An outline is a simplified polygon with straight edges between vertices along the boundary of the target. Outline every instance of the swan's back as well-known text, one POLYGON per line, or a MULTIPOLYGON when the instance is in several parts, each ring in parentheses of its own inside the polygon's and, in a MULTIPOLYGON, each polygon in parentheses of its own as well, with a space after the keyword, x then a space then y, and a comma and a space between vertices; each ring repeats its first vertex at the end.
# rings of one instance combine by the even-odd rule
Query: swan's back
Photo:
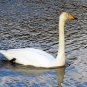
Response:
POLYGON ((42 67, 42 65, 47 66, 51 64, 49 63, 53 63, 51 62, 55 60, 55 58, 54 57, 44 51, 38 49, 30 48, 24 48, 20 49, 12 49, 5 51, 0 52, 7 58, 10 60, 14 58, 16 59, 16 62, 21 64, 26 65, 40 66, 42 67))

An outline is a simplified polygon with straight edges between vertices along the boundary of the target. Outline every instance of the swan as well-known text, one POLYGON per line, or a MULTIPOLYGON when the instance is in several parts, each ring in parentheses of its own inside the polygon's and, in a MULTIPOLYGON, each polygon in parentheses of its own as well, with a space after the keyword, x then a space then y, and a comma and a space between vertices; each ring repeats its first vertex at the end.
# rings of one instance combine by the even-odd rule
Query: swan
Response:
POLYGON ((64 26, 66 21, 69 20, 74 20, 75 18, 73 15, 66 12, 62 12, 59 18, 59 48, 57 57, 55 58, 51 55, 47 53, 44 51, 38 49, 30 48, 13 49, 5 50, 0 50, 0 53, 4 55, 8 60, 21 64, 26 65, 30 65, 36 67, 40 67, 49 68, 63 66, 65 65, 65 59, 64 44, 64 26))

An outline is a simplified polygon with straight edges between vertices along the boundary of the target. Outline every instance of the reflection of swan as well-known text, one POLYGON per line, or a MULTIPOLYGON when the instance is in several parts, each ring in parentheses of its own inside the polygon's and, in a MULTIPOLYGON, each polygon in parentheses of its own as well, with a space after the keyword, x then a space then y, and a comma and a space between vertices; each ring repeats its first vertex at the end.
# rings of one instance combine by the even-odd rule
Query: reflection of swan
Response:
POLYGON ((44 67, 48 68, 51 67, 64 66, 65 64, 65 59, 64 44, 64 27, 65 21, 69 20, 73 20, 74 18, 72 15, 66 12, 64 12, 60 15, 59 22, 59 50, 58 55, 56 59, 54 57, 47 53, 38 49, 28 48, 17 49, 13 49, 7 50, 8 51, 2 50, 0 51, 8 60, 15 61, 17 63, 25 65, 32 65, 38 67, 44 67))
MULTIPOLYGON (((55 85, 57 86, 58 84, 58 87, 62 87, 61 84, 63 82, 65 71, 65 67, 61 67, 53 69, 38 68, 30 66, 25 66, 17 64, 11 65, 12 64, 7 61, 2 61, 0 64, 0 73, 4 71, 5 72, 1 74, 4 79, 5 75, 8 75, 8 83, 10 83, 10 84, 14 81, 16 85, 17 83, 18 82, 22 82, 22 81, 26 83, 26 85, 29 85, 25 82, 28 81, 31 85, 31 87, 33 87, 33 84, 36 83, 37 83, 39 87, 40 85, 40 84, 44 83, 46 87, 49 85, 47 84, 52 85, 54 85, 52 87, 55 85), (28 80, 23 80, 22 77, 26 79, 28 80), (11 78, 12 78, 12 82, 11 83, 11 78), (38 79, 40 80, 37 80, 38 79)), ((3 79, 4 81, 4 85, 7 81, 7 77, 6 76, 6 80, 1 78, 0 78, 3 83, 3 79)))
POLYGON ((58 77, 57 79, 58 83, 58 87, 62 87, 61 83, 63 82, 65 71, 65 67, 63 67, 56 69, 56 70, 58 77))

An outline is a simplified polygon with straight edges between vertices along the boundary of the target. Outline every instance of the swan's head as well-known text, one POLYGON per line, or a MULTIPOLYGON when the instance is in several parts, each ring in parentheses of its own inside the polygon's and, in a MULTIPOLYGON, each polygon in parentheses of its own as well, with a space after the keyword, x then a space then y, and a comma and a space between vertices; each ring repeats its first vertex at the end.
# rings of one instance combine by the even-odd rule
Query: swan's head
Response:
POLYGON ((60 20, 64 22, 68 20, 72 20, 76 19, 76 17, 75 19, 73 15, 66 12, 62 12, 59 18, 60 20))

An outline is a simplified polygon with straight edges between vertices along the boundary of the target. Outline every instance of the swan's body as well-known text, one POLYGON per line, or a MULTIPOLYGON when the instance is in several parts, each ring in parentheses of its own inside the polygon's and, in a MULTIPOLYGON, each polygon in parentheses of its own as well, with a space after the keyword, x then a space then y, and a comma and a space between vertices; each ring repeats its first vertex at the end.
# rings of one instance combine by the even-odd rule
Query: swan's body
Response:
POLYGON ((53 67, 64 66, 65 64, 65 59, 64 44, 64 27, 65 21, 69 20, 73 20, 74 18, 72 15, 66 12, 64 12, 60 15, 59 22, 59 49, 58 53, 57 58, 55 58, 49 54, 44 51, 38 49, 30 48, 15 49, 5 50, 1 50, 0 53, 2 53, 8 60, 12 60, 14 58, 16 59, 15 62, 20 64, 27 65, 31 65, 37 67, 43 67, 48 68, 53 67))

